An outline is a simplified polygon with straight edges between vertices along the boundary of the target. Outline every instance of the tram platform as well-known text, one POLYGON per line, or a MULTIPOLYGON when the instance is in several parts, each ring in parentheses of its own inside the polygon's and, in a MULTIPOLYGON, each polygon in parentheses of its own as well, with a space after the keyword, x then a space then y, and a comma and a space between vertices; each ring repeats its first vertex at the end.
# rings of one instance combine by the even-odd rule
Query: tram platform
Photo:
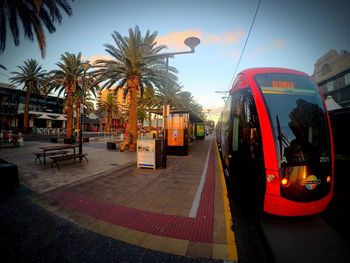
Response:
POLYGON ((189 156, 168 156, 167 163, 167 169, 136 169, 136 152, 107 151, 104 143, 93 141, 84 143, 83 152, 89 154, 89 163, 63 164, 60 170, 34 163, 31 153, 41 146, 50 144, 46 142, 27 142, 24 147, 0 150, 0 157, 18 164, 20 182, 23 186, 33 191, 31 198, 34 203, 39 205, 47 211, 96 233, 143 248, 195 259, 214 259, 229 261, 238 261, 234 235, 231 226, 231 216, 227 199, 225 183, 218 157, 215 141, 211 139, 190 142, 189 156))

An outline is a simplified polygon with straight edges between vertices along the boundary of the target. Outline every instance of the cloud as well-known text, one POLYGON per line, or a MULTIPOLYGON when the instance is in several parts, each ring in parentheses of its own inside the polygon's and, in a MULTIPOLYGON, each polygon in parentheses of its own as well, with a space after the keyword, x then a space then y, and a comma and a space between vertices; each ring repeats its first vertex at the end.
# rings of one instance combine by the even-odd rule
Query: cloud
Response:
POLYGON ((239 58, 240 54, 240 52, 236 50, 234 50, 230 52, 230 56, 235 59, 239 58))
POLYGON ((201 40, 202 44, 209 44, 207 45, 216 44, 226 44, 228 45, 238 43, 242 39, 245 34, 245 32, 241 30, 229 31, 225 32, 221 34, 209 34, 200 30, 188 29, 189 30, 171 32, 165 35, 159 36, 157 38, 157 45, 166 45, 169 49, 176 50, 182 50, 186 49, 186 45, 184 43, 185 39, 191 36, 197 37, 201 40))
POLYGON ((237 43, 242 39, 245 34, 242 30, 238 30, 234 31, 227 31, 220 35, 212 35, 212 34, 205 36, 205 41, 208 43, 216 43, 233 44, 237 43))
POLYGON ((276 48, 281 48, 285 46, 286 45, 286 41, 281 39, 277 39, 272 41, 272 46, 276 48))
POLYGON ((263 54, 267 53, 271 51, 275 51, 276 49, 280 49, 285 47, 287 44, 288 43, 284 40, 282 39, 275 39, 270 42, 265 44, 261 46, 256 47, 255 50, 254 50, 248 54, 248 58, 253 59, 263 54))
POLYGON ((184 43, 184 40, 190 36, 197 37, 202 40, 203 33, 201 32, 202 31, 189 29, 189 30, 184 31, 172 32, 162 36, 158 36, 156 40, 157 41, 157 45, 165 45, 170 49, 181 50, 187 47, 184 43))
MULTIPOLYGON (((90 56, 87 60, 89 60, 91 64, 95 64, 96 61, 102 59, 108 60, 110 59, 114 59, 109 55, 96 55, 98 54, 90 56)), ((83 59, 84 61, 84 58, 83 59)))

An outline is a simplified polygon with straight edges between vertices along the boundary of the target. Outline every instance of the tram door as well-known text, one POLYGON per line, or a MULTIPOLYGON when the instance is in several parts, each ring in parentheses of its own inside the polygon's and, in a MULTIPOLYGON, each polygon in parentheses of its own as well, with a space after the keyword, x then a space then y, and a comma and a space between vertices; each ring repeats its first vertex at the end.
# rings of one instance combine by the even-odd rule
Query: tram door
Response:
POLYGON ((265 190, 265 172, 263 158, 262 141, 260 127, 254 99, 251 90, 247 88, 234 93, 233 98, 231 112, 231 127, 232 133, 230 145, 230 175, 232 179, 234 190, 255 201, 259 199, 259 209, 262 208, 262 203, 265 190))

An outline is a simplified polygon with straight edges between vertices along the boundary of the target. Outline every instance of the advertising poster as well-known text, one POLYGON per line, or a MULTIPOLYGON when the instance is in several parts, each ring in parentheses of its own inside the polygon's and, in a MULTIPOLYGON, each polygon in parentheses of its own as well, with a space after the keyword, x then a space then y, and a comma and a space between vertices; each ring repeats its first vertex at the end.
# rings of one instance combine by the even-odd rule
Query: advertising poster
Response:
POLYGON ((186 117, 182 114, 172 114, 170 115, 169 115, 167 120, 168 136, 168 146, 184 146, 184 132, 186 117))
POLYGON ((155 145, 154 140, 150 139, 138 139, 137 142, 137 166, 140 167, 144 167, 155 168, 155 145))
POLYGON ((197 123, 196 126, 196 136, 199 137, 204 137, 205 135, 205 125, 202 123, 197 123))

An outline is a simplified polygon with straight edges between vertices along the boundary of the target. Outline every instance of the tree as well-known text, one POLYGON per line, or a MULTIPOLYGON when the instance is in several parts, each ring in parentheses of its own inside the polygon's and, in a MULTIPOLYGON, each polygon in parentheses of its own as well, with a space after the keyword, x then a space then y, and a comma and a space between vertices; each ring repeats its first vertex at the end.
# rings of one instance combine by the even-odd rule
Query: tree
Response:
POLYGON ((24 66, 17 66, 21 70, 18 72, 12 72, 10 73, 16 76, 10 78, 10 81, 14 84, 23 84, 24 86, 23 88, 26 92, 24 107, 23 130, 25 133, 28 132, 29 116, 29 108, 31 96, 33 93, 37 94, 41 94, 41 90, 43 82, 45 78, 46 71, 42 69, 38 62, 34 59, 29 59, 26 61, 24 61, 24 66))
POLYGON ((87 113, 89 113, 93 112, 94 108, 94 106, 92 100, 92 94, 96 99, 96 91, 98 88, 93 77, 91 75, 87 75, 84 71, 80 82, 78 81, 79 85, 77 85, 75 94, 74 95, 74 100, 76 117, 75 122, 75 130, 80 130, 79 126, 81 113, 81 105, 85 108, 87 113))
POLYGON ((155 90, 151 87, 146 87, 144 91, 143 98, 141 98, 140 103, 140 108, 147 112, 148 112, 148 131, 151 131, 152 117, 152 110, 161 109, 162 107, 161 103, 158 99, 155 94, 155 90))
POLYGON ((187 91, 181 91, 179 94, 179 98, 178 103, 179 101, 179 106, 177 107, 181 107, 189 110, 202 119, 205 120, 206 118, 205 114, 204 114, 202 105, 201 105, 195 101, 195 100, 191 93, 187 91))
POLYGON ((168 82, 166 86, 157 89, 156 94, 156 96, 161 105, 165 105, 166 104, 171 106, 172 107, 179 107, 181 98, 180 95, 182 87, 175 82, 168 82))
POLYGON ((72 16, 72 10, 67 0, 0 0, 0 54, 3 53, 6 47, 6 43, 7 29, 9 28, 12 34, 15 46, 18 46, 20 42, 20 32, 18 24, 19 19, 22 23, 25 37, 32 42, 35 34, 41 53, 42 57, 45 57, 46 43, 44 26, 50 34, 56 31, 55 22, 61 23, 62 19, 61 8, 68 16, 72 16))
POLYGON ((84 73, 84 69, 82 65, 84 63, 81 59, 81 52, 77 55, 66 52, 66 53, 61 55, 61 62, 56 63, 59 69, 57 70, 53 70, 49 73, 53 75, 53 82, 52 89, 59 92, 58 97, 62 92, 66 94, 66 112, 67 116, 66 133, 66 137, 67 139, 71 138, 73 131, 73 113, 74 95, 76 91, 77 83, 84 73))
POLYGON ((135 145, 137 137, 137 115, 138 93, 142 96, 144 87, 163 87, 166 80, 176 80, 174 73, 178 72, 174 67, 169 67, 167 72, 166 65, 163 57, 158 53, 167 47, 163 45, 157 46, 155 40, 157 32, 151 34, 149 30, 143 38, 137 25, 134 29, 129 29, 129 36, 123 38, 116 30, 112 35, 115 45, 105 44, 106 52, 113 57, 109 60, 97 60, 95 67, 96 69, 95 74, 100 82, 103 83, 102 88, 108 88, 113 86, 122 87, 126 90, 126 93, 130 93, 129 124, 129 139, 131 144, 135 145), (142 51, 141 44, 149 44, 152 48, 148 56, 143 56, 142 51))
POLYGON ((107 117, 107 119, 104 131, 109 132, 111 131, 111 126, 112 118, 118 116, 118 108, 117 101, 114 95, 109 93, 106 97, 102 98, 99 104, 99 109, 97 110, 107 117))
POLYGON ((205 120, 205 115, 203 112, 203 107, 195 101, 191 93, 187 91, 181 91, 182 87, 176 83, 168 83, 167 86, 157 90, 156 95, 158 101, 162 104, 166 103, 171 106, 171 108, 186 110, 190 111, 201 119, 205 120))
POLYGON ((94 110, 93 98, 92 97, 89 91, 90 90, 85 89, 84 93, 80 86, 79 89, 77 88, 75 93, 74 95, 75 111, 76 115, 75 126, 75 130, 79 130, 80 129, 79 127, 81 112, 81 106, 85 107, 84 108, 84 113, 86 113, 88 114, 93 112, 94 110))

